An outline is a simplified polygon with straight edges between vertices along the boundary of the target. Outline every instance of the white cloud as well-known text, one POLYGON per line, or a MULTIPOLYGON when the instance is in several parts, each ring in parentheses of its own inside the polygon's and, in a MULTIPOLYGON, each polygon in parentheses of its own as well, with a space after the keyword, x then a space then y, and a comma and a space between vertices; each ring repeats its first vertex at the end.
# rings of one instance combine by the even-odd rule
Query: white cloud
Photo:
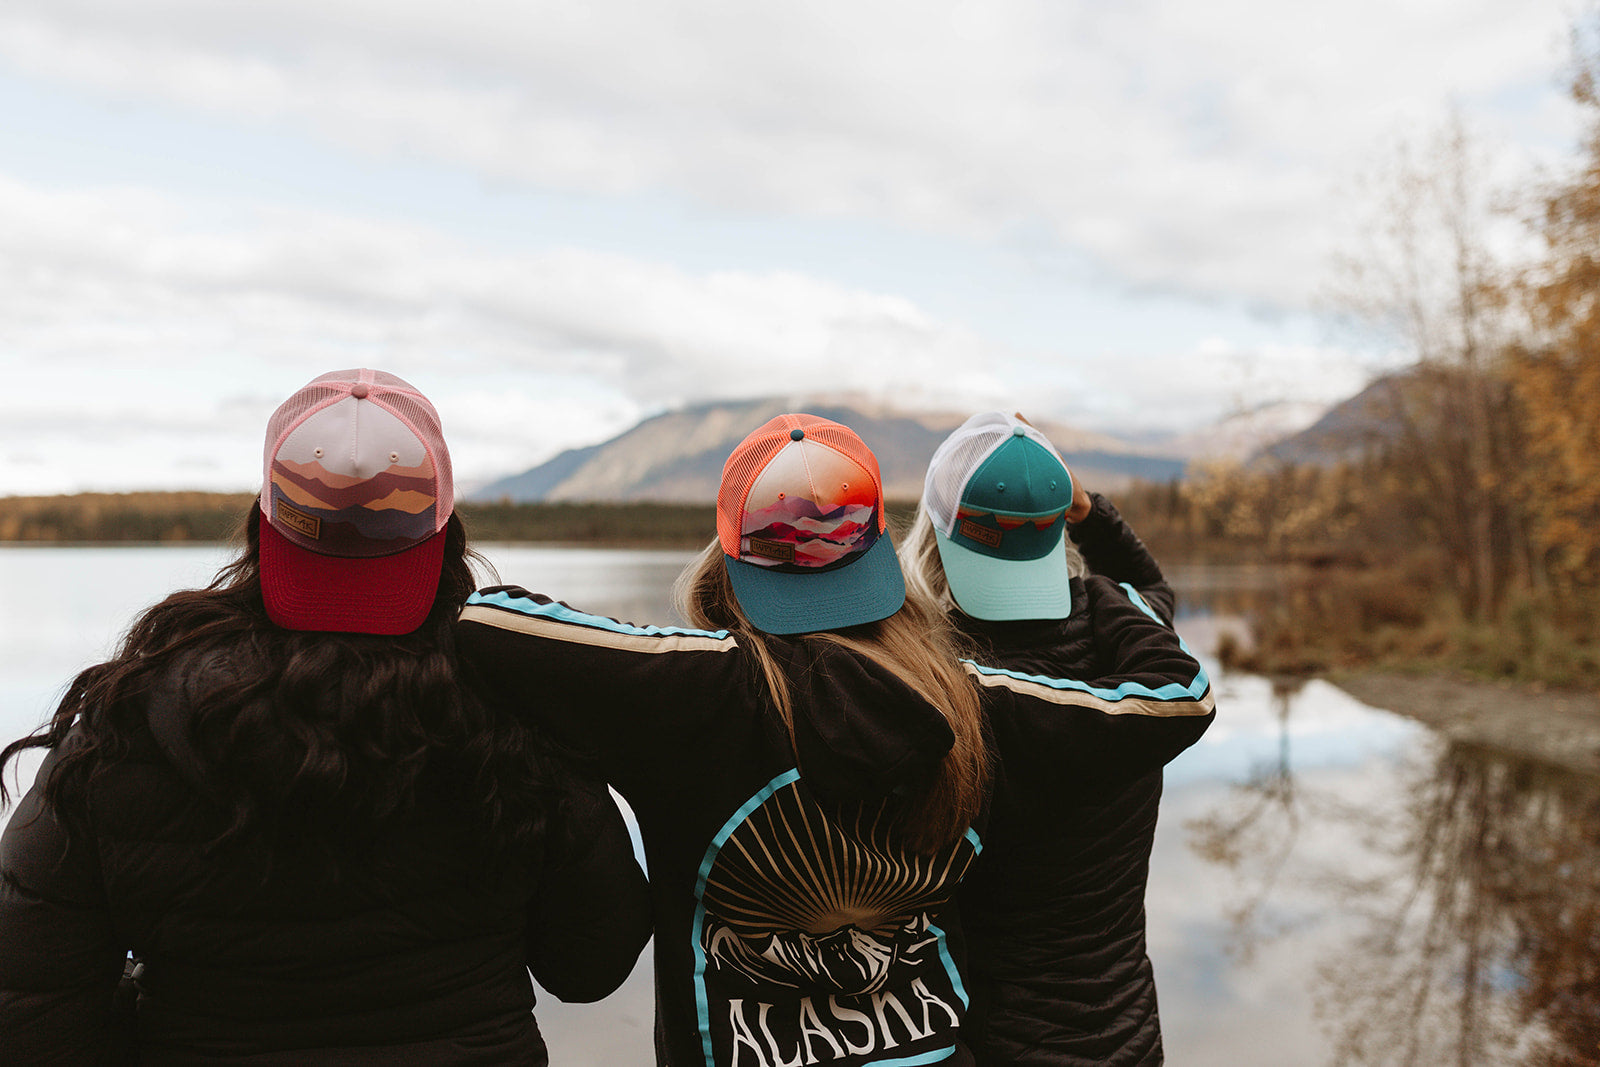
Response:
POLYGON ((269 5, 73 0, 14 0, 0 19, 0 56, 16 70, 109 94, 270 123, 380 155, 446 162, 493 179, 612 194, 667 189, 713 204, 778 214, 864 218, 984 240, 1038 231, 1087 253, 1128 284, 1295 306, 1307 301, 1337 236, 1318 205, 1384 133, 1438 119, 1451 99, 1473 109, 1510 90, 1549 86, 1515 135, 1551 135, 1526 124, 1563 121, 1550 107, 1566 0, 1280 4, 1235 0, 1201 6, 1174 0, 1111 5, 1014 0, 951 8, 940 17, 904 0, 734 6, 702 0, 666 5, 610 0, 576 4, 295 1, 269 5))
POLYGON ((690 273, 668 265, 573 250, 517 255, 483 251, 424 228, 260 207, 216 226, 204 208, 134 190, 49 192, 0 177, 0 350, 9 388, 0 403, 0 449, 9 454, 0 493, 138 485, 254 486, 259 430, 276 401, 317 373, 339 366, 378 365, 413 379, 442 409, 464 482, 525 467, 563 447, 609 438, 644 413, 690 399, 843 390, 945 389, 980 396, 997 388, 978 338, 895 295, 856 291, 797 274, 690 273))

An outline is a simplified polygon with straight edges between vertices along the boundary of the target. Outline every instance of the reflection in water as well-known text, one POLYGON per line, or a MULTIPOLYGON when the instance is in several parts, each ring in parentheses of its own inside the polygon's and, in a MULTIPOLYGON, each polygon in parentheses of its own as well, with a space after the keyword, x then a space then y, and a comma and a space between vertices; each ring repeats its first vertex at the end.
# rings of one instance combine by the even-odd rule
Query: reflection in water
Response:
POLYGON ((1234 935, 1231 949, 1242 962, 1248 962, 1264 926, 1260 917, 1290 858, 1302 824, 1291 763, 1289 720, 1293 697, 1300 687, 1298 682, 1273 681, 1271 692, 1272 713, 1277 725, 1276 758, 1256 761, 1234 792, 1237 805, 1189 820, 1190 846, 1206 860, 1234 869, 1247 881, 1242 900, 1229 908, 1228 916, 1234 935))
POLYGON ((1333 1043, 1332 1064, 1573 1067, 1600 1064, 1600 780, 1461 741, 1440 745, 1434 757, 1401 769, 1409 802, 1391 814, 1297 785, 1289 759, 1294 687, 1274 688, 1279 758, 1259 764, 1220 805, 1187 823, 1192 850, 1238 877, 1244 897, 1232 911, 1235 957, 1245 963, 1259 946, 1285 933, 1272 927, 1274 892, 1305 825, 1340 822, 1393 864, 1380 876, 1347 868, 1307 873, 1329 906, 1356 918, 1349 939, 1317 962, 1315 985, 1319 1016, 1333 1043))

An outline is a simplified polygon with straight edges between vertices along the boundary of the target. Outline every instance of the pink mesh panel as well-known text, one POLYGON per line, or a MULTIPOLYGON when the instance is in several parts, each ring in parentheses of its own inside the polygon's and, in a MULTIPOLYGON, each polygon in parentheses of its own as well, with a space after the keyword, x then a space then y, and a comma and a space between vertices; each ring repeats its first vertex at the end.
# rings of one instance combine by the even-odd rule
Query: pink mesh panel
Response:
MULTIPOLYGON (((389 409, 415 432, 433 462, 437 484, 436 531, 443 528, 453 508, 453 478, 450 460, 436 412, 427 401, 415 392, 392 390, 380 387, 379 380, 368 397, 389 409)), ((380 379, 394 377, 379 372, 376 377, 380 379)))
POLYGON ((348 387, 331 385, 319 388, 316 384, 351 372, 336 372, 316 379, 287 400, 270 418, 266 430, 261 502, 263 507, 271 509, 271 469, 273 460, 284 440, 293 429, 310 414, 348 395, 348 387))

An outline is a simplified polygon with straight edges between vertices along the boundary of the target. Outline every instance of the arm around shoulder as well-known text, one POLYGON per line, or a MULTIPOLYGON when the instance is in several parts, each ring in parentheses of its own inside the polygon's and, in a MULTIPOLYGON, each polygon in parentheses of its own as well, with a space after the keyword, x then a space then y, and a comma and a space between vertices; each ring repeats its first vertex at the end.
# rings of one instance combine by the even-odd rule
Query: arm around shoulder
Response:
POLYGON ((990 693, 997 729, 1010 736, 1013 751, 1032 751, 1066 774, 1090 778, 1121 778, 1158 769, 1200 738, 1214 717, 1214 700, 1208 674, 1172 629, 1132 587, 1092 575, 1084 581, 1098 669, 1092 677, 1071 678, 1019 673, 971 662, 969 670, 990 693))
POLYGON ((1175 596, 1155 558, 1109 499, 1098 493, 1089 493, 1092 505, 1086 517, 1068 527, 1070 537, 1080 550, 1091 572, 1135 587, 1146 601, 1169 622, 1173 619, 1175 596))
POLYGON ((490 697, 517 714, 527 715, 553 736, 587 756, 598 758, 613 783, 661 771, 663 751, 693 751, 696 733, 711 728, 726 707, 748 707, 751 676, 735 640, 728 632, 635 625, 587 613, 515 586, 484 589, 469 598, 456 627, 457 647, 490 697))

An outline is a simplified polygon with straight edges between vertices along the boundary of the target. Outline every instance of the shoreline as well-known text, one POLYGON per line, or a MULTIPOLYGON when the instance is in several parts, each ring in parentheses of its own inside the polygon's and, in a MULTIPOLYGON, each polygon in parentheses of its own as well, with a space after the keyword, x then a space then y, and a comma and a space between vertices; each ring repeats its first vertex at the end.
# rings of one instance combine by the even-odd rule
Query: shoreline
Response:
POLYGON ((1425 724, 1447 739, 1500 750, 1577 773, 1600 777, 1600 693, 1589 690, 1562 690, 1526 683, 1499 682, 1440 673, 1418 675, 1376 671, 1328 673, 1324 679, 1363 703, 1425 724))

